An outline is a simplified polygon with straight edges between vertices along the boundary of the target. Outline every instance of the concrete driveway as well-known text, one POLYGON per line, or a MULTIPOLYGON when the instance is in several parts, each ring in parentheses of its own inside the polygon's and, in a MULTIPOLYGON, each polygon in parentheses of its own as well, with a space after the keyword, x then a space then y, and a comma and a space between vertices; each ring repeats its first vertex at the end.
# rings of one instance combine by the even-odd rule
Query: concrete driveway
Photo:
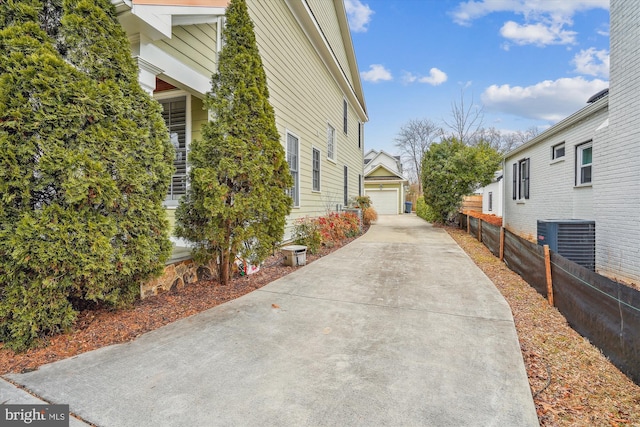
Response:
POLYGON ((72 412, 99 426, 538 426, 537 419, 510 309, 492 283, 442 229, 433 228, 414 215, 382 216, 367 234, 341 249, 246 296, 146 334, 131 343, 111 346, 42 367, 37 371, 7 376, 47 401, 69 405, 72 412))

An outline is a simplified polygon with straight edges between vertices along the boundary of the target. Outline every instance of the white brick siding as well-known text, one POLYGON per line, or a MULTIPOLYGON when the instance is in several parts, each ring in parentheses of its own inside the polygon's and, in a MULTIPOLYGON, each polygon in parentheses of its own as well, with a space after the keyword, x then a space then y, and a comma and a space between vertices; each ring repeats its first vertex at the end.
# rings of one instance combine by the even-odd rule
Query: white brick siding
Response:
MULTIPOLYGON (((507 154, 504 166, 504 213, 503 224, 511 231, 530 240, 536 241, 537 219, 577 219, 594 220, 592 194, 594 189, 590 186, 575 186, 576 147, 593 139, 596 130, 607 118, 607 102, 606 98, 588 106, 559 123, 524 146, 507 154), (525 158, 530 158, 529 200, 513 200, 513 164, 525 158), (565 156, 552 161, 552 147, 563 142, 565 146, 565 156)), ((599 176, 599 166, 594 162, 593 170, 594 176, 599 176)))
POLYGON ((597 134, 598 147, 594 151, 594 207, 596 219, 596 269, 603 274, 636 283, 640 282, 640 2, 621 0, 612 0, 610 7, 610 66, 609 127, 597 134))

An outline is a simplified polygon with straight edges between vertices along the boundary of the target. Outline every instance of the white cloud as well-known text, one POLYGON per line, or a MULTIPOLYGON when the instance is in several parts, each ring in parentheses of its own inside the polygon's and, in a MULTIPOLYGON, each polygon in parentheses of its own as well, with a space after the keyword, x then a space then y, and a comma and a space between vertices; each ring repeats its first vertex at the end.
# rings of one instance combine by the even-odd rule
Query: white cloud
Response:
POLYGON ((519 45, 534 44, 540 46, 555 44, 574 44, 577 33, 573 31, 564 30, 560 25, 546 25, 542 23, 530 24, 521 25, 513 21, 507 21, 500 30, 500 34, 505 38, 519 45))
POLYGON ((585 50, 581 50, 578 54, 575 55, 572 62, 575 64, 575 72, 592 76, 599 77, 608 78, 609 74, 609 53, 605 50, 597 50, 594 48, 590 48, 585 50))
POLYGON ((556 122, 570 115, 585 106, 587 99, 599 91, 608 87, 608 82, 601 79, 585 80, 582 76, 573 78, 563 78, 553 81, 547 80, 528 87, 504 85, 493 85, 487 88, 481 96, 483 104, 487 110, 510 114, 531 119, 544 120, 556 122))
POLYGON ((416 82, 429 84, 433 86, 437 86, 447 81, 448 77, 446 73, 434 67, 435 68, 431 68, 428 76, 417 76, 409 72, 405 72, 403 76, 403 82, 408 84, 416 82))
MULTIPOLYGON (((578 12, 599 8, 609 10, 609 0, 579 0, 561 1, 539 0, 470 0, 462 3, 450 14, 457 24, 467 26, 471 25, 472 21, 495 12, 510 12, 523 17, 523 22, 519 23, 512 21, 505 22, 500 31, 501 35, 517 45, 533 44, 540 46, 551 44, 574 44, 577 33, 566 29, 573 25, 573 16, 578 12)), ((509 46, 505 45, 507 51, 509 46)))
POLYGON ((392 80, 392 75, 390 71, 386 69, 383 65, 379 64, 371 64, 369 71, 364 71, 360 73, 363 80, 374 83, 382 81, 388 81, 392 80))
POLYGON ((371 20, 372 15, 375 13, 367 4, 363 4, 360 0, 345 0, 345 7, 351 31, 356 32, 367 32, 367 26, 371 20))
POLYGON ((495 12, 511 12, 523 15, 528 19, 534 18, 541 16, 552 17, 554 21, 558 21, 569 19, 577 12, 598 8, 609 10, 609 0, 572 0, 568 1, 530 0, 470 0, 460 3, 458 6, 451 14, 455 22, 461 25, 469 25, 474 20, 495 12))

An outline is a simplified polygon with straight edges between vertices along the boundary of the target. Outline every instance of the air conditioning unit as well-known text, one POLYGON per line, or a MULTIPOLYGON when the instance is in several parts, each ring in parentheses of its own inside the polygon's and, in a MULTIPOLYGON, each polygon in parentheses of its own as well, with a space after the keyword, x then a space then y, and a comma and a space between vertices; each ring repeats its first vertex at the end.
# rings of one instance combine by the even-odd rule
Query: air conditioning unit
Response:
POLYGON ((568 259, 595 272, 595 221, 587 220, 571 220, 537 220, 537 240, 539 245, 548 245, 551 250, 568 259))

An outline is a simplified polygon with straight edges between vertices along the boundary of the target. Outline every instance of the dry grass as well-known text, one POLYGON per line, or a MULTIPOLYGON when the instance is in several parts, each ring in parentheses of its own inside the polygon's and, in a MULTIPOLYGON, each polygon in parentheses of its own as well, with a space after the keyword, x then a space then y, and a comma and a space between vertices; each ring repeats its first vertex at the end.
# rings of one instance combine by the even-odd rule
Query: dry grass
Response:
POLYGON ((640 388, 611 364, 600 351, 568 326, 564 317, 518 275, 492 255, 486 247, 464 231, 453 228, 446 228, 449 233, 494 283, 511 307, 515 322, 534 400, 541 426, 640 426, 640 388))

